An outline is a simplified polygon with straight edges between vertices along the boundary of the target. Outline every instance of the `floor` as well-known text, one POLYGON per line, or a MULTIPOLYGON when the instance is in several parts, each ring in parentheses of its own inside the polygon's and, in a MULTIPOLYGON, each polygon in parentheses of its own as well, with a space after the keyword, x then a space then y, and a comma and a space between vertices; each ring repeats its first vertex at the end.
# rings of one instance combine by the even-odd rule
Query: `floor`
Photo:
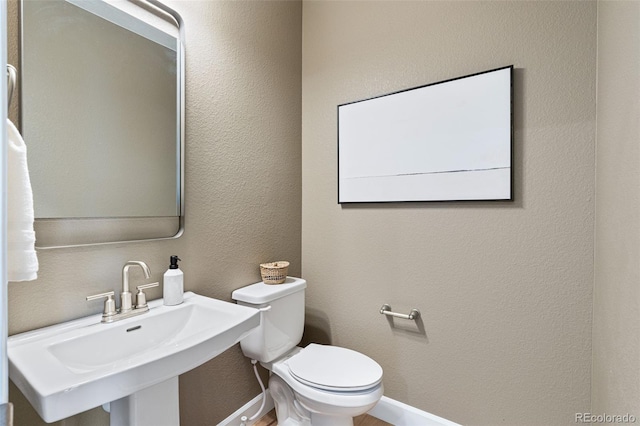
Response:
MULTIPOLYGON (((365 414, 364 415, 358 416, 354 418, 354 426, 392 426, 391 424, 369 415, 365 414)), ((265 415, 254 424, 254 426, 277 426, 277 421, 275 409, 265 415)))

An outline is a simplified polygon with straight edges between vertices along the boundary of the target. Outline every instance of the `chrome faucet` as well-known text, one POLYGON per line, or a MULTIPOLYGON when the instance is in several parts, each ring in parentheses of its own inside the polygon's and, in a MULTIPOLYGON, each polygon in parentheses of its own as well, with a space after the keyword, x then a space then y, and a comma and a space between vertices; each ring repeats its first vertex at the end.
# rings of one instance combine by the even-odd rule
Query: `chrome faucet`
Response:
POLYGON ((129 286, 128 271, 131 266, 140 266, 144 273, 145 279, 150 279, 150 271, 148 267, 144 262, 140 261, 127 261, 123 268, 122 275, 122 283, 123 285, 121 295, 121 304, 120 313, 126 313, 132 310, 132 295, 129 290, 129 286))
POLYGON ((140 266, 146 279, 150 279, 150 271, 147 265, 141 261, 129 261, 123 266, 122 279, 121 306, 119 310, 116 309, 115 301, 113 299, 115 292, 113 291, 85 297, 88 301, 106 297, 102 318, 102 322, 109 323, 141 314, 149 310, 143 290, 158 286, 158 282, 140 285, 136 287, 138 291, 136 295, 136 304, 134 308, 132 301, 132 294, 129 290, 129 282, 128 271, 131 266, 140 266))

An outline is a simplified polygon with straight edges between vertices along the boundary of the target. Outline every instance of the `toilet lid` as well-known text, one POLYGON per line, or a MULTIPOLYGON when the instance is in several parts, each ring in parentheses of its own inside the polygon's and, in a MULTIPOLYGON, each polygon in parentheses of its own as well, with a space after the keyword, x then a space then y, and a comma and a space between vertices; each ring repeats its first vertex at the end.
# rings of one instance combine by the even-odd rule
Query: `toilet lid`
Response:
POLYGON ((372 359, 358 352, 349 349, 327 345, 310 344, 297 354, 288 360, 289 371, 294 378, 307 385, 322 389, 336 391, 353 391, 369 389, 381 382, 383 371, 379 364, 372 359))

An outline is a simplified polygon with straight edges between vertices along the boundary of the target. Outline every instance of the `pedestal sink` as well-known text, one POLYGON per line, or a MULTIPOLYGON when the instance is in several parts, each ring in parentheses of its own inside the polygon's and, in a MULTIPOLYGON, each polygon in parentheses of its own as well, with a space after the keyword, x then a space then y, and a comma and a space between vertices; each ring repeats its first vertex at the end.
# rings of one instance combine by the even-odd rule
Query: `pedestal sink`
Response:
POLYGON ((12 336, 8 340, 9 376, 46 422, 54 422, 104 404, 111 403, 111 425, 179 425, 178 376, 217 356, 238 342, 260 323, 258 310, 188 292, 184 297, 184 303, 176 306, 164 306, 161 299, 149 302, 150 311, 143 315, 108 324, 101 323, 99 314, 12 336))

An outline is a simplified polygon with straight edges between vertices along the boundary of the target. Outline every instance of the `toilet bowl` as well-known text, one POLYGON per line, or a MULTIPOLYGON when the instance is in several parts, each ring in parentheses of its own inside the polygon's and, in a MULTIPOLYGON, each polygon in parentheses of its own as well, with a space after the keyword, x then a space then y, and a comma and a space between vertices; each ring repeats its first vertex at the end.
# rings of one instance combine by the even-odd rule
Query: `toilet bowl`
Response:
POLYGON ((270 371, 269 389, 275 403, 278 424, 282 426, 353 426, 353 417, 363 414, 374 407, 383 395, 382 368, 372 358, 351 349, 328 345, 310 344, 304 348, 295 346, 301 341, 304 319, 304 291, 307 281, 297 278, 288 277, 286 283, 279 285, 267 285, 259 283, 233 291, 232 297, 240 304, 256 307, 261 310, 261 326, 240 342, 244 355, 259 362, 270 371))
MULTIPOLYGON (((303 417, 309 417, 313 426, 324 424, 321 419, 328 419, 332 425, 352 425, 352 418, 367 412, 377 404, 383 394, 382 375, 382 368, 370 358, 355 351, 335 346, 311 344, 305 348, 296 348, 282 359, 271 364, 270 390, 274 391, 272 381, 280 379, 290 388, 296 400, 302 408, 303 417)), ((289 400, 285 397, 281 402, 289 404, 289 400)), ((275 402, 279 398, 272 393, 275 402)))

